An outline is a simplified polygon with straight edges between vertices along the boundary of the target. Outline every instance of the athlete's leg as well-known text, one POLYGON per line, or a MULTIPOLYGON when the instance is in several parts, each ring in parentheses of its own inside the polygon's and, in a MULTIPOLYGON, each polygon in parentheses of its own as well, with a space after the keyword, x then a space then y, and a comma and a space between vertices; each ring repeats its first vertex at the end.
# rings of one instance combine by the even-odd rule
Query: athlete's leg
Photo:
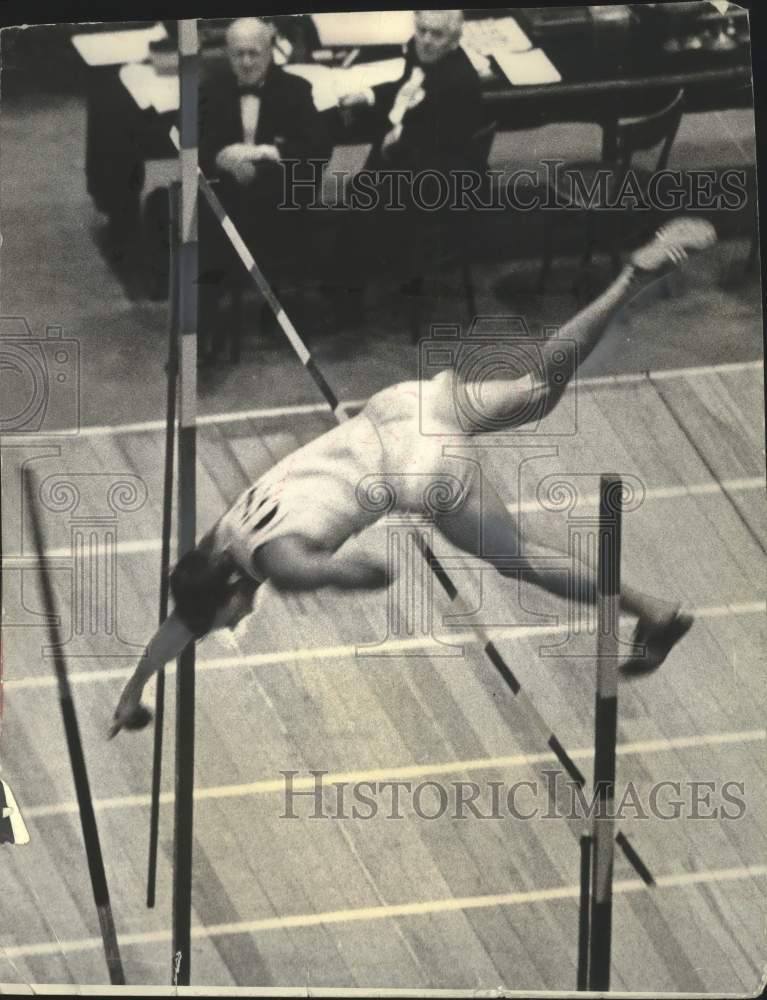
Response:
MULTIPOLYGON (((522 544, 518 525, 491 484, 484 480, 481 493, 475 487, 459 511, 437 518, 437 525, 444 535, 457 547, 494 565, 502 575, 512 577, 520 576, 552 594, 567 598, 576 582, 578 592, 592 604, 597 600, 597 582, 595 570, 583 562, 576 563, 577 581, 573 581, 568 570, 545 567, 545 557, 569 557, 566 552, 547 546, 522 544)), ((692 616, 680 614, 678 604, 649 595, 626 583, 621 583, 620 606, 623 612, 638 618, 636 641, 648 646, 648 654, 641 664, 645 669, 658 666, 674 644, 692 625, 692 616)))
POLYGON ((478 407, 463 406, 464 422, 472 412, 479 412, 484 419, 475 432, 501 429, 495 424, 522 425, 534 412, 536 420, 551 410, 560 399, 571 377, 595 347, 616 312, 643 289, 681 264, 689 251, 706 249, 716 241, 716 235, 712 226, 703 220, 680 218, 661 228, 651 242, 633 253, 624 269, 602 294, 561 327, 558 336, 540 343, 543 371, 530 373, 525 377, 489 379, 480 383, 461 383, 460 372, 437 383, 439 390, 434 392, 434 409, 446 421, 456 422, 453 399, 455 393, 465 393, 470 404, 473 398, 482 402, 478 407))
POLYGON ((703 220, 691 218, 679 218, 660 228, 651 241, 632 253, 627 264, 606 291, 561 327, 558 336, 546 342, 543 348, 547 395, 546 409, 551 410, 566 389, 567 379, 558 382, 549 376, 567 371, 572 375, 588 356, 599 341, 617 310, 632 299, 641 291, 684 263, 690 251, 699 251, 711 247, 716 241, 716 232, 711 224, 703 220), (558 360, 558 354, 563 350, 568 356, 569 363, 558 360))
MULTIPOLYGON (((491 564, 496 564, 501 575, 516 576, 521 572, 527 580, 557 596, 567 597, 572 584, 568 570, 545 568, 545 558, 558 557, 559 562, 568 555, 564 550, 525 541, 524 546, 516 520, 508 511, 497 492, 487 480, 483 480, 481 492, 474 488, 459 511, 438 518, 437 525, 447 539, 464 551, 481 557, 491 564), (515 556, 515 566, 508 567, 508 561, 515 556)), ((626 613, 650 620, 662 621, 675 611, 676 605, 647 595, 626 584, 622 586, 621 607, 626 613)), ((596 601, 597 591, 596 573, 586 564, 579 561, 577 565, 578 577, 578 592, 592 603, 596 601)))

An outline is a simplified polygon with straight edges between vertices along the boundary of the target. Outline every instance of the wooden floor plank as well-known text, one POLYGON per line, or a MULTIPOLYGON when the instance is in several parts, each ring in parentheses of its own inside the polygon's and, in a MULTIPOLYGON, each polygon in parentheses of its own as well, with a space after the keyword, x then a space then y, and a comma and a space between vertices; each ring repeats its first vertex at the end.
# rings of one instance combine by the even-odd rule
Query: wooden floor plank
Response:
POLYGON ((703 384, 691 378, 655 384, 659 395, 697 452, 720 479, 763 475, 764 426, 760 411, 746 412, 726 387, 723 380, 707 379, 703 384))

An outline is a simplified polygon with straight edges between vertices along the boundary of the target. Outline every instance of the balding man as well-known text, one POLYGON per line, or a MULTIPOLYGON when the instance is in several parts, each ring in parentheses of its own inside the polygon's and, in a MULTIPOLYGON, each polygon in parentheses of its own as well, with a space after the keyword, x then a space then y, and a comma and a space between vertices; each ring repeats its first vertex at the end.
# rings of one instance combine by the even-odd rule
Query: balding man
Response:
MULTIPOLYGON (((299 236, 301 213, 278 211, 284 188, 283 160, 327 161, 333 151, 329 135, 312 99, 311 88, 303 79, 287 73, 272 62, 273 27, 258 18, 241 18, 232 22, 227 31, 227 64, 202 82, 200 97, 200 166, 208 178, 218 180, 217 192, 259 262, 272 280, 279 280, 282 265, 293 247, 306 244, 299 236)), ((245 273, 211 215, 201 207, 200 221, 201 283, 200 317, 201 333, 211 335, 218 325, 216 313, 221 290, 245 273)), ((307 164, 306 176, 315 176, 307 164)))

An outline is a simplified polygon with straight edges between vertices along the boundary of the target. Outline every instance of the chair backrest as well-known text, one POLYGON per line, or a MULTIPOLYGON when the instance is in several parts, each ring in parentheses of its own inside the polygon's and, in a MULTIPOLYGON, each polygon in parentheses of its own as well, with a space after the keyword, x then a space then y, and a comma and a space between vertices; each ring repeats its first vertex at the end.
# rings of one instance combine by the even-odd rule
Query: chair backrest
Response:
POLYGON ((660 146, 655 170, 660 170, 666 167, 672 146, 677 133, 684 109, 684 89, 679 89, 669 103, 660 110, 644 117, 614 122, 609 130, 612 134, 605 136, 605 152, 606 158, 625 167, 629 166, 635 153, 648 151, 660 146))

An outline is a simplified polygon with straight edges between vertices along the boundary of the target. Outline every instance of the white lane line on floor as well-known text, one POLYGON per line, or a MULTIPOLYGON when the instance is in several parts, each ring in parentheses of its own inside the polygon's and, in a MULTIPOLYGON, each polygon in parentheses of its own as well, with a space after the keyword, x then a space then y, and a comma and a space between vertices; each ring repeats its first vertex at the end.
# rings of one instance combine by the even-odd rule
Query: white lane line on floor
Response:
MULTIPOLYGON (((649 501, 690 498, 723 494, 734 494, 761 490, 767 492, 767 482, 763 476, 725 479, 720 482, 713 481, 691 484, 682 484, 646 489, 644 500, 649 501)), ((160 552, 162 539, 156 538, 119 541, 114 547, 117 555, 133 555, 160 552)), ((546 511, 538 499, 506 505, 511 514, 535 513, 546 511)), ((2 560, 5 570, 28 568, 23 564, 36 557, 18 554, 6 554, 2 560)), ((46 550, 46 557, 52 559, 72 558, 71 546, 46 550)), ((582 498, 578 505, 583 509, 597 508, 599 504, 599 493, 593 493, 582 498)), ((383 520, 372 526, 379 529, 386 524, 383 520)))
MULTIPOLYGON (((322 775, 322 787, 328 787, 335 783, 398 781, 495 769, 503 770, 557 762, 556 756, 551 751, 501 756, 342 772, 332 772, 322 775)), ((622 743, 617 744, 617 755, 622 757, 667 753, 681 750, 732 745, 738 746, 767 740, 767 729, 750 730, 704 734, 695 734, 691 736, 622 743)), ((202 801, 281 793, 285 790, 285 779, 264 779, 253 782, 195 788, 194 801, 202 801)), ((28 806, 21 810, 26 820, 78 813, 78 805, 75 799, 66 802, 28 806)), ((106 798, 94 800, 94 808, 98 811, 149 807, 151 797, 147 794, 106 798)), ((313 790, 316 784, 314 776, 293 776, 291 787, 294 791, 313 790)), ((593 746, 567 751, 572 760, 591 760, 594 755, 593 746)), ((161 793, 160 804, 169 805, 174 801, 173 791, 161 793)))
MULTIPOLYGON (((455 897, 400 904, 270 917, 191 927, 191 936, 195 940, 307 927, 410 917, 565 900, 578 900, 580 893, 579 884, 549 888, 466 897, 455 897)), ((678 873, 658 876, 654 887, 649 887, 640 879, 614 880, 613 893, 618 895, 636 892, 648 892, 762 878, 767 876, 767 864, 678 873)), ((3 947, 2 955, 9 960, 96 950, 103 947, 102 938, 96 937, 3 947)), ((164 943, 171 940, 171 930, 161 930, 118 934, 121 947, 164 943)))
MULTIPOLYGON (((636 373, 577 378, 576 387, 588 387, 603 386, 607 388, 620 385, 687 377, 705 377, 713 375, 723 375, 745 371, 763 371, 762 361, 724 363, 716 365, 686 367, 636 373)), ((300 415, 330 413, 325 403, 317 403, 253 409, 228 413, 217 413, 199 416, 196 421, 199 426, 263 419, 285 418, 300 415)), ((165 424, 164 419, 115 425, 99 425, 80 428, 72 428, 56 432, 56 437, 74 436, 80 438, 100 437, 112 435, 149 432, 164 430, 165 424)), ((362 406, 366 400, 348 400, 340 402, 343 408, 356 408, 362 406)))
MULTIPOLYGON (((341 645, 267 652, 197 660, 196 672, 256 667, 291 665, 307 662, 357 658, 357 650, 363 647, 358 644, 341 645)), ((531 638, 566 634, 570 626, 563 625, 486 628, 489 637, 499 642, 513 642, 531 638)), ((693 608, 695 616, 702 620, 767 613, 767 601, 755 601, 693 608)), ((70 672, 69 684, 82 684, 127 679, 133 672, 133 664, 123 668, 70 672)), ((7 676, 7 667, 3 687, 7 695, 23 690, 54 688, 58 682, 52 674, 14 678, 7 676)), ((390 640, 379 647, 387 655, 401 651, 423 650, 427 652, 435 643, 427 639, 390 640)), ((459 633, 449 632, 443 637, 455 645, 476 643, 478 639, 476 632, 467 630, 459 633)), ((166 665, 166 676, 175 673, 175 662, 166 665)))
MULTIPOLYGON (((331 414, 326 403, 311 403, 259 408, 198 416, 196 422, 198 426, 218 425, 224 423, 237 423, 251 420, 288 418, 305 415, 331 414)), ((82 438, 103 437, 113 435, 164 431, 166 425, 164 419, 115 425, 101 425, 85 427, 78 431, 73 429, 57 432, 57 437, 70 435, 82 438)), ((341 405, 348 409, 362 407, 367 400, 344 400, 341 405)))

